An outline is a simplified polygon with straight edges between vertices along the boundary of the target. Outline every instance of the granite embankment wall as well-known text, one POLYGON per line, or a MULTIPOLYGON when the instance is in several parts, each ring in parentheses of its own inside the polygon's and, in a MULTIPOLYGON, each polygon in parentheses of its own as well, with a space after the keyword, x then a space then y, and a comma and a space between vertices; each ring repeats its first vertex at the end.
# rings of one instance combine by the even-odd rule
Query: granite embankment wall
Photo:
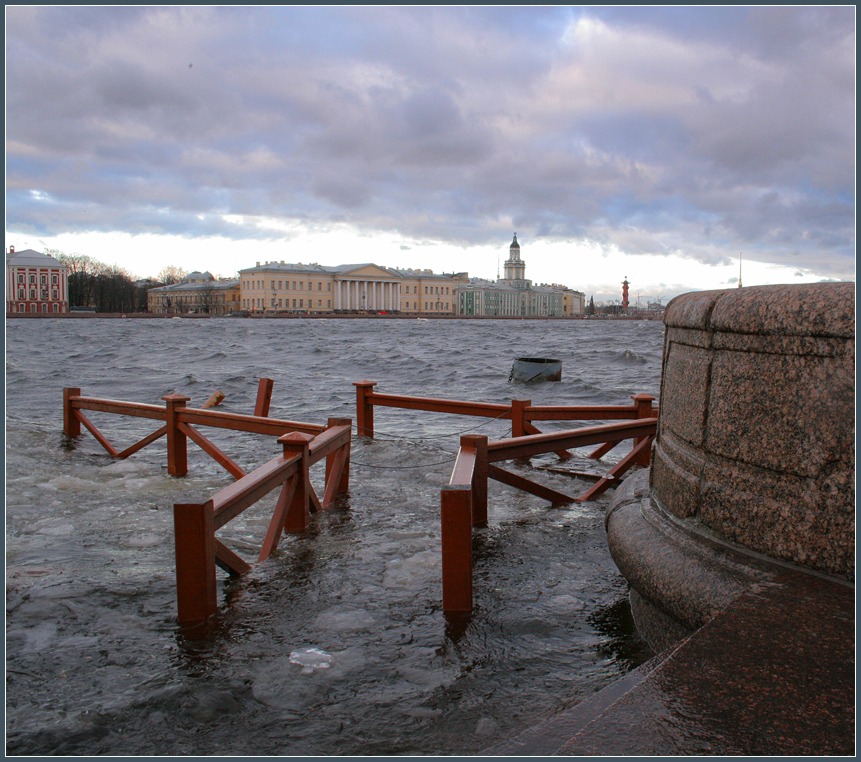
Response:
POLYGON ((760 554, 845 578, 854 579, 854 333, 854 283, 823 283, 806 285, 782 285, 684 294, 672 301, 667 309, 660 420, 651 473, 651 495, 670 514, 760 554))

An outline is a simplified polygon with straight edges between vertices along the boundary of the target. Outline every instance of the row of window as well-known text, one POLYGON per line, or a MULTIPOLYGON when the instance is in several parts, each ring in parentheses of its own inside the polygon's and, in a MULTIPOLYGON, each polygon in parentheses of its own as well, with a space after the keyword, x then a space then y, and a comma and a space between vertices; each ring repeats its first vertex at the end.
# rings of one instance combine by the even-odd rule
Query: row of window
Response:
MULTIPOLYGON (((27 299, 27 293, 25 288, 18 288, 18 299, 27 299)), ((49 299, 47 289, 44 289, 39 292, 39 299, 46 301, 49 299)), ((34 302, 37 298, 37 289, 30 289, 29 294, 29 299, 34 302)), ((59 300, 59 291, 55 289, 51 291, 51 299, 55 301, 59 300)))
MULTIPOLYGON (((295 290, 302 290, 313 291, 313 282, 307 281, 307 289, 303 288, 305 282, 301 281, 286 281, 270 279, 270 291, 295 290)), ((426 286, 424 288, 424 294, 450 295, 450 287, 446 286, 426 286)), ((261 290, 265 288, 265 280, 252 280, 244 282, 243 286, 246 289, 256 289, 261 290)), ((326 291, 332 292, 332 282, 326 282, 326 291)), ((322 291, 323 282, 316 282, 317 291, 322 291)), ((402 293, 410 293, 409 286, 404 286, 402 293)), ((414 285, 412 293, 418 294, 418 286, 414 285)))
MULTIPOLYGON (((30 312, 36 312, 40 311, 44 313, 48 313, 48 304, 44 303, 41 304, 41 310, 37 310, 37 304, 30 303, 30 312)), ((25 303, 19 303, 17 309, 18 313, 23 313, 27 311, 25 303)), ((56 313, 60 313, 60 305, 56 303, 52 305, 52 312, 56 313)))
MULTIPOLYGON (((19 272, 17 276, 17 282, 20 286, 27 282, 25 274, 19 272)), ((39 283, 45 287, 48 283, 48 277, 46 273, 39 276, 39 283)), ((59 276, 56 274, 51 274, 51 285, 56 286, 59 284, 59 276)), ((34 286, 37 282, 37 275, 31 273, 29 276, 29 283, 34 286)))

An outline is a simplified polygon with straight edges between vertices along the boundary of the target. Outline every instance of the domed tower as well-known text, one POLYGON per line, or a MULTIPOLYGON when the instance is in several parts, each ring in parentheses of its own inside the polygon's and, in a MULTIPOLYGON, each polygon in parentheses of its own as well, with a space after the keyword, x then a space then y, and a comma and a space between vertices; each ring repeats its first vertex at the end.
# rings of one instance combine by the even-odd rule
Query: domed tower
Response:
POLYGON ((531 287, 531 282, 525 279, 525 264, 520 257, 520 247, 515 232, 509 251, 509 259, 504 262, 504 279, 501 280, 515 288, 527 289, 531 287))

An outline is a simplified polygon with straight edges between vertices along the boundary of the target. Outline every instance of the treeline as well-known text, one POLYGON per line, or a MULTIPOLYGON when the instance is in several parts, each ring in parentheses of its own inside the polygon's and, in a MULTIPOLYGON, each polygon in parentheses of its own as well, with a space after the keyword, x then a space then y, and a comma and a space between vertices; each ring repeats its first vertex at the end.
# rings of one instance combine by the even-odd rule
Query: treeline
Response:
POLYGON ((117 313, 142 312, 147 311, 147 293, 149 289, 159 286, 179 282, 186 273, 176 267, 166 267, 159 274, 158 279, 147 278, 142 280, 135 279, 125 270, 115 265, 107 265, 86 255, 68 254, 55 250, 47 250, 45 253, 57 259, 68 268, 69 298, 69 308, 78 307, 94 309, 98 312, 117 313))

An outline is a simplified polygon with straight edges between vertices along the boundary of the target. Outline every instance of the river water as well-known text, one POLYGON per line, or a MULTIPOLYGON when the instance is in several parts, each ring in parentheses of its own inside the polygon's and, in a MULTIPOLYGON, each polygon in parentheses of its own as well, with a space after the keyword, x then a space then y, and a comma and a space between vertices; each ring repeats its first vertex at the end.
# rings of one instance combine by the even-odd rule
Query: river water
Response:
MULTIPOLYGON (((124 461, 113 461, 86 431, 75 443, 63 443, 62 389, 80 386, 84 395, 158 404, 165 393, 186 393, 197 408, 217 389, 225 394, 222 410, 252 413, 259 377, 275 379, 270 416, 320 423, 332 416, 355 418, 355 380, 371 379, 380 392, 496 402, 527 398, 535 404, 629 404, 631 394, 659 392, 663 327, 661 322, 353 319, 263 320, 244 319, 178 320, 44 319, 6 322, 6 722, 8 755, 472 755, 573 705, 625 674, 651 655, 632 629, 624 582, 607 551, 602 518, 611 493, 591 502, 558 508, 491 481, 489 526, 474 533, 476 612, 456 627, 441 612, 439 490, 449 480, 460 433, 506 437, 510 423, 377 407, 375 440, 353 440, 350 494, 327 513, 313 515, 307 535, 284 537, 275 555, 235 582, 219 571, 219 612, 206 636, 191 638, 176 625, 172 504, 203 502, 232 478, 190 442, 188 477, 167 476, 163 439, 124 461), (562 381, 524 386, 507 383, 516 356, 554 357, 562 360, 562 381)), ((277 492, 220 531, 224 542, 250 560, 256 557, 277 492)), ((280 447, 271 439, 207 429, 206 434, 248 470, 274 457, 280 447)), ((544 468, 564 465, 552 454, 509 466, 571 495, 592 483, 544 468)), ((124 448, 155 428, 150 420, 90 414, 112 441, 124 448)), ((625 453, 620 447, 602 460, 605 469, 625 453)))

